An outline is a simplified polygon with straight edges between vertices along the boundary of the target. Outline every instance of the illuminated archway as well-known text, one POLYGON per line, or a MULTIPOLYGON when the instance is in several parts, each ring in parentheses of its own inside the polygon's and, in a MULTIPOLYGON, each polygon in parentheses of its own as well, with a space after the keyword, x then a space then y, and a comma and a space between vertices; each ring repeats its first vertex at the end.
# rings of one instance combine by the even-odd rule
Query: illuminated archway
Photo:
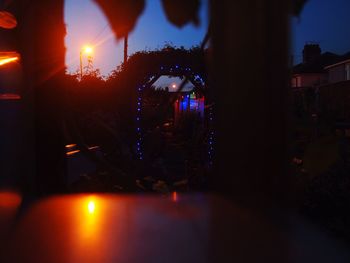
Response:
MULTIPOLYGON (((156 72, 151 73, 146 76, 143 83, 137 85, 137 100, 136 105, 135 130, 137 139, 136 140, 135 150, 137 157, 137 159, 141 161, 144 160, 144 137, 142 124, 143 116, 143 95, 145 90, 151 88, 154 83, 162 76, 167 75, 167 76, 182 77, 189 81, 194 85, 194 89, 198 92, 205 94, 208 87, 205 82, 203 77, 189 66, 183 66, 177 64, 173 65, 166 65, 168 66, 161 65, 156 72)), ((212 105, 207 104, 205 112, 204 117, 207 121, 208 136, 206 141, 207 147, 207 160, 208 166, 212 166, 213 161, 214 147, 213 113, 213 109, 212 105)), ((173 93, 181 93, 181 90, 179 90, 173 93)))

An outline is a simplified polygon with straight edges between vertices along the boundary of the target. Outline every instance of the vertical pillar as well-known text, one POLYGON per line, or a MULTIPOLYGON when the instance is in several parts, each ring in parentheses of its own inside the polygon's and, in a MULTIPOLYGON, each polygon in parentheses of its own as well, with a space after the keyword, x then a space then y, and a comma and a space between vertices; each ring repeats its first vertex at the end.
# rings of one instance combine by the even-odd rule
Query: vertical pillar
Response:
POLYGON ((128 36, 127 34, 124 38, 124 64, 125 66, 128 58, 128 36))
POLYGON ((62 84, 65 72, 65 49, 64 45, 65 27, 63 19, 64 0, 47 0, 27 1, 17 1, 18 33, 18 42, 21 55, 24 75, 23 93, 23 118, 25 122, 23 131, 25 138, 22 150, 22 156, 21 161, 23 165, 23 182, 31 186, 27 190, 40 195, 50 194, 63 191, 65 184, 65 155, 62 128, 63 90, 62 84))
POLYGON ((278 231, 276 225, 285 223, 283 209, 288 207, 288 194, 287 183, 288 179, 287 160, 288 78, 288 1, 272 0, 255 0, 219 1, 211 0, 212 35, 213 57, 211 73, 215 98, 217 151, 216 156, 215 172, 211 179, 211 184, 216 192, 227 197, 228 205, 233 206, 231 211, 223 211, 222 204, 214 201, 212 209, 211 234, 212 262, 223 262, 228 258, 233 258, 238 262, 285 262, 288 257, 288 242, 285 234, 278 231))
POLYGON ((287 166, 287 146, 288 84, 288 44, 289 40, 288 29, 288 1, 272 0, 259 0, 241 1, 211 1, 211 9, 213 28, 213 55, 212 72, 216 102, 217 138, 217 170, 212 179, 212 184, 215 190, 228 196, 232 199, 255 206, 269 206, 285 202, 287 193, 286 182, 288 177, 287 166))

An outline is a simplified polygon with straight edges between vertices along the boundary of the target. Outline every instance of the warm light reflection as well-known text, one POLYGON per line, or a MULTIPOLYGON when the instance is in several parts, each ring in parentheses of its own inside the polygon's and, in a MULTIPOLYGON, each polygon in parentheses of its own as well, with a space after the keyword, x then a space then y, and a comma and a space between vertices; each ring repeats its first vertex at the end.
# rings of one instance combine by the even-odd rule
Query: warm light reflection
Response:
POLYGON ((19 59, 19 57, 0 57, 0 66, 16 61, 20 60, 19 59))
POLYGON ((0 94, 0 100, 17 100, 21 99, 21 96, 17 94, 7 93, 3 94, 0 94))
POLYGON ((177 192, 175 190, 172 194, 172 200, 175 202, 179 201, 178 200, 177 192))
MULTIPOLYGON (((80 152, 79 148, 78 150, 74 150, 68 151, 66 152, 66 156, 71 156, 80 152)), ((87 148, 91 151, 94 150, 98 150, 99 148, 99 146, 92 146, 90 147, 87 148)), ((68 145, 64 146, 67 148, 65 149, 70 149, 75 147, 77 145, 75 144, 70 144, 72 145, 68 145)))
POLYGON ((93 201, 89 201, 88 206, 88 210, 90 214, 94 213, 95 209, 95 202, 93 201))
POLYGON ((0 191, 0 208, 10 208, 17 209, 21 203, 22 200, 21 195, 16 192, 12 191, 0 191))
POLYGON ((171 87, 174 89, 176 89, 177 85, 176 84, 172 84, 171 87))
MULTIPOLYGON (((64 195, 46 198, 36 202, 26 209, 25 214, 21 216, 19 221, 13 221, 16 225, 16 230, 11 238, 12 244, 15 244, 13 248, 24 248, 22 254, 18 256, 23 260, 13 260, 10 262, 21 262, 29 256, 32 262, 120 262, 116 256, 128 248, 127 242, 129 237, 130 231, 127 227, 129 218, 125 212, 125 207, 129 207, 130 202, 127 198, 113 195, 89 194, 76 194, 74 195, 64 195), (35 247, 31 246, 35 241, 35 247), (26 249, 31 247, 35 249, 26 249)), ((8 204, 15 204, 19 203, 16 195, 0 190, 0 202, 8 204)), ((8 218, 16 215, 14 209, 4 209, 0 206, 0 223, 4 222, 3 218, 5 214, 8 218)), ((17 250, 13 250, 15 255, 18 255, 17 250)))
POLYGON ((66 156, 70 156, 80 152, 80 150, 72 150, 74 151, 70 151, 66 153, 66 156))
POLYGON ((99 206, 99 199, 94 196, 91 196, 82 198, 80 205, 81 204, 82 205, 79 210, 83 213, 81 214, 80 212, 80 219, 81 217, 79 235, 85 243, 89 240, 91 241, 95 240, 96 236, 95 236, 98 231, 98 220, 99 222, 101 216, 98 212, 96 208, 99 206))

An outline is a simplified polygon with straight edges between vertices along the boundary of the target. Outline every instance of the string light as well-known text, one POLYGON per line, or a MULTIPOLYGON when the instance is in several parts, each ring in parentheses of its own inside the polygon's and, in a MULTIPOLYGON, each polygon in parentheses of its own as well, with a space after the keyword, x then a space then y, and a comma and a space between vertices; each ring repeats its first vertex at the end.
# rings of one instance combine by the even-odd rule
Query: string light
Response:
MULTIPOLYGON (((142 133, 142 103, 143 90, 147 87, 144 83, 143 85, 139 86, 137 90, 138 90, 138 95, 137 104, 136 111, 137 109, 136 116, 136 130, 137 138, 136 147, 137 157, 139 160, 143 160, 142 133)), ((207 146, 208 154, 208 163, 209 167, 213 165, 214 146, 213 148, 214 143, 213 118, 213 111, 212 107, 209 107, 209 122, 208 120, 209 135, 207 143, 208 147, 207 146)), ((191 76, 194 76, 195 81, 199 81, 204 83, 202 78, 199 74, 194 75, 190 67, 182 68, 178 65, 174 65, 178 72, 182 70, 183 71, 187 71, 192 72, 191 76)), ((156 75, 151 75, 147 78, 149 82, 154 79, 156 75)), ((160 66, 160 70, 164 75, 165 66, 160 66)), ((168 72, 173 72, 173 67, 168 68, 168 72)), ((191 95, 186 95, 187 100, 191 95)), ((184 100, 184 95, 180 97, 184 100)), ((176 102, 179 103, 178 99, 176 102)))
POLYGON ((145 85, 141 85, 143 86, 139 86, 138 91, 137 114, 136 112, 136 124, 137 144, 136 150, 138 159, 141 160, 143 159, 142 145, 142 141, 141 122, 141 116, 142 98, 142 92, 145 85))
POLYGON ((214 148, 213 146, 214 142, 213 119, 213 106, 209 107, 209 119, 208 126, 209 130, 208 147, 208 162, 210 168, 213 164, 213 158, 214 148))

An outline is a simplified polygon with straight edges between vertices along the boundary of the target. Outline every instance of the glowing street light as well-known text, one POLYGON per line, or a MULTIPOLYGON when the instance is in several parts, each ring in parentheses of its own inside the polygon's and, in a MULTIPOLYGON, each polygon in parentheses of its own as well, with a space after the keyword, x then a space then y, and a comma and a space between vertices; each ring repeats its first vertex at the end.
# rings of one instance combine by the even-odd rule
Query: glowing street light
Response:
POLYGON ((91 54, 93 52, 93 48, 89 46, 85 46, 84 48, 84 52, 87 54, 91 54))
POLYGON ((93 48, 90 46, 87 45, 83 47, 80 52, 80 75, 82 76, 80 76, 82 80, 83 74, 82 56, 84 52, 85 54, 89 55, 93 53, 93 48))
POLYGON ((170 86, 174 89, 176 89, 177 85, 175 83, 170 86))

